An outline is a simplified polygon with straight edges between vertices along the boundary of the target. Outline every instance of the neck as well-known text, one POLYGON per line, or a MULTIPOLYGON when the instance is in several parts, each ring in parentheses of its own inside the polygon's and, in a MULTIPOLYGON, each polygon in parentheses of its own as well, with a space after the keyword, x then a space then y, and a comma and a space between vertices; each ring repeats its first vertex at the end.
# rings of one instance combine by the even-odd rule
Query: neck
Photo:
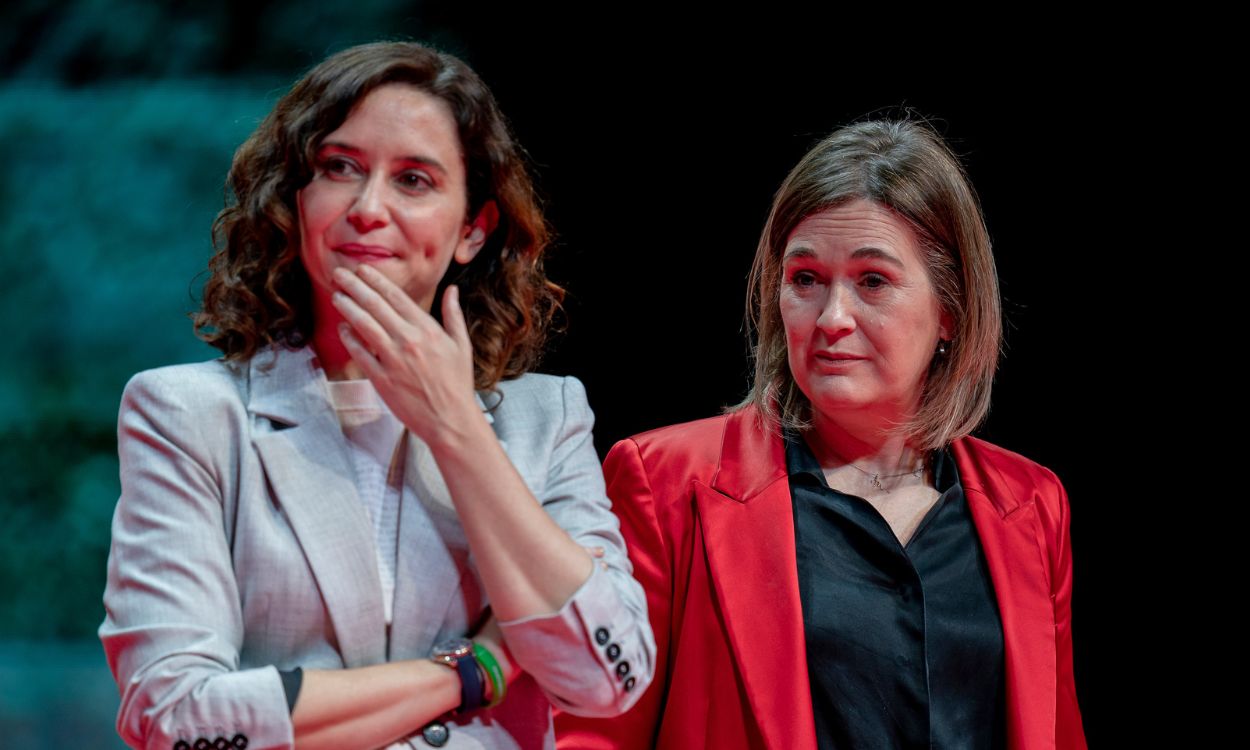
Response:
POLYGON ((343 343, 338 331, 339 325, 345 321, 330 302, 318 299, 314 304, 314 327, 312 346, 317 355, 320 364, 328 380, 345 380, 366 378, 363 369, 353 360, 343 343))
POLYGON ((910 444, 905 436, 891 430, 888 425, 862 423, 841 418, 837 421, 813 411, 813 429, 808 435, 809 444, 822 468, 833 469, 848 464, 853 464, 864 472, 891 475, 912 471, 923 464, 923 453, 910 444))

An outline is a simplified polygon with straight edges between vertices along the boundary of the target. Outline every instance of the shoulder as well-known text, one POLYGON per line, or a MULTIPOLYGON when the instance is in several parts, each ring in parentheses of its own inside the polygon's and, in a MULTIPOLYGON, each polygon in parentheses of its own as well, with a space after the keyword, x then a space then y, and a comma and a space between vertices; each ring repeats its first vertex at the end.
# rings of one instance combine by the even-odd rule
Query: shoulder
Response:
POLYGON ((576 377, 531 373, 526 373, 516 378, 498 382, 494 393, 483 393, 482 397, 498 427, 514 428, 519 424, 525 424, 532 428, 547 425, 558 426, 568 421, 571 415, 578 419, 590 419, 590 411, 584 386, 576 377))
POLYGON ((993 472, 997 479, 1026 485, 1035 485, 1041 482, 1058 482, 1059 478, 1053 471, 1035 461, 1002 446, 974 437, 961 437, 952 447, 962 467, 967 464, 977 466, 986 474, 993 472))
POLYGON ((653 459, 659 459, 670 456, 684 460, 703 458, 709 460, 715 460, 719 458, 725 431, 728 421, 728 414, 671 425, 647 431, 629 438, 638 445, 641 452, 653 459))
POLYGON ((171 465, 197 466, 219 483, 226 481, 250 441, 246 395, 248 365, 215 361, 169 366, 143 371, 133 376, 127 384, 123 395, 118 418, 118 446, 123 478, 136 471, 178 472, 171 465))
POLYGON ((615 464, 625 461, 636 462, 638 468, 655 481, 684 484, 693 479, 710 480, 720 461, 725 432, 729 418, 728 414, 663 427, 644 432, 621 441, 614 446, 605 462, 605 471, 608 463, 615 464))
POLYGON ((952 450, 956 458, 965 492, 979 493, 990 497, 1005 514, 1031 503, 1038 503, 1046 514, 1058 519, 1067 515, 1067 495, 1061 482, 1054 471, 1016 452, 977 438, 965 437, 954 442, 952 450))
POLYGON ((551 471, 571 471, 575 473, 600 475, 600 466, 593 440, 594 415, 588 404, 585 390, 578 378, 528 373, 519 377, 498 383, 493 393, 480 393, 497 436, 504 444, 513 463, 527 476, 538 476, 551 471))
MULTIPOLYGON (((565 391, 571 389, 585 401, 585 388, 577 378, 570 376, 561 376, 538 373, 526 373, 517 377, 497 383, 495 400, 499 402, 499 408, 506 409, 534 403, 540 404, 554 402, 558 404, 565 398, 565 391)), ((489 405, 491 400, 488 394, 483 396, 489 405)))
POLYGON ((987 467, 991 467, 1000 472, 1010 473, 1020 480, 1035 481, 1042 479, 1055 479, 1055 474, 1050 469, 1018 453, 1003 447, 975 437, 967 437, 956 441, 956 445, 961 445, 970 458, 987 467))
POLYGON ((142 371, 131 377, 126 386, 123 397, 123 412, 126 408, 163 407, 174 409, 185 409, 202 412, 204 406, 220 406, 232 402, 242 405, 245 401, 248 364, 228 362, 220 359, 195 363, 174 365, 142 371))

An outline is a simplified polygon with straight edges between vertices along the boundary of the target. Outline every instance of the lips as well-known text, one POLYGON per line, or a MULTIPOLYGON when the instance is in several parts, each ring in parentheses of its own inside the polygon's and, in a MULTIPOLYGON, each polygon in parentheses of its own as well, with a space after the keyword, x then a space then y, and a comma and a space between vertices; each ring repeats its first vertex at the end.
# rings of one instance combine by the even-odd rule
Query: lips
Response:
POLYGON ((334 252, 359 260, 380 260, 388 258, 396 257, 396 254, 385 248, 377 246, 365 245, 357 243, 346 243, 332 247, 334 252))
POLYGON ((865 360, 867 358, 855 355, 836 352, 834 353, 818 353, 813 356, 815 369, 822 371, 840 372, 849 367, 855 363, 865 360))
POLYGON ((815 354, 815 358, 827 361, 833 361, 837 362, 846 361, 855 361, 867 358, 857 355, 838 352, 820 352, 815 354))

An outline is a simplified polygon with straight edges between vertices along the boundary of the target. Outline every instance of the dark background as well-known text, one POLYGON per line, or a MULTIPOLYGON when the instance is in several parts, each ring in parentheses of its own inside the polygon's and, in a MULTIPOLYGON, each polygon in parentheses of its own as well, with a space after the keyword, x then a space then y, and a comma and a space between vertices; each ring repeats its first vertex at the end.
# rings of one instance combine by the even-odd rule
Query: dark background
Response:
POLYGON ((864 114, 914 112, 929 117, 960 154, 982 199, 1000 267, 1008 334, 991 416, 979 435, 1054 468, 1070 491, 1076 578, 1073 610, 1078 688, 1091 745, 1160 730, 1141 718, 1142 651, 1168 617, 1144 608, 1144 568, 1159 540, 1159 484, 1150 481, 1162 438, 1160 411, 1136 400, 1142 391, 1167 396, 1173 376, 1157 367, 1171 360, 1158 323, 1183 311, 1167 282, 1190 271, 1152 267, 1144 254, 1167 210, 1165 142, 1152 143, 1150 128, 1181 114, 1170 64, 1153 49, 1111 50, 1106 29, 1036 18, 1033 37, 926 32, 909 39, 885 20, 820 17, 769 7, 753 18, 624 11, 609 6, 548 17, 475 5, 364 0, 339 4, 251 0, 211 3, 79 2, 9 4, 0 16, 0 252, 0 317, 5 323, 9 355, 0 382, 0 725, 5 747, 46 747, 79 742, 108 747, 116 698, 94 631, 99 623, 109 520, 117 494, 115 418, 122 385, 136 370, 214 356, 192 336, 188 319, 210 251, 209 230, 232 152, 301 71, 347 45, 380 39, 417 39, 463 56, 492 88, 530 154, 557 238, 548 271, 569 290, 568 327, 542 369, 581 377, 598 415, 596 438, 601 452, 632 432, 713 414, 743 397, 748 377, 743 322, 745 278, 773 192, 793 164, 820 136, 864 114))

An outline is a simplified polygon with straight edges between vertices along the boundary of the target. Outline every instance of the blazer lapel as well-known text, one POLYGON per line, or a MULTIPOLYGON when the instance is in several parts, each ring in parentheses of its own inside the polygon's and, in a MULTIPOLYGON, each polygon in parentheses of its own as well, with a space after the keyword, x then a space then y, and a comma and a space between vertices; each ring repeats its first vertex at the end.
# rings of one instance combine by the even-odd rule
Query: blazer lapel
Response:
POLYGON ((264 353, 254 356, 251 363, 249 411, 274 423, 272 432, 255 434, 253 439, 277 504, 286 515, 308 561, 334 627, 338 647, 346 667, 364 666, 385 661, 386 626, 370 522, 356 491, 353 470, 343 442, 339 423, 332 410, 309 348, 293 350, 274 345, 271 358, 264 353))
POLYGON ((1055 677, 1057 673, 1054 612, 1046 566, 1043 532, 1028 477, 1012 477, 1010 468, 994 461, 994 456, 980 449, 974 438, 955 441, 953 450, 960 474, 960 478, 988 564, 1002 622, 1005 645, 1006 697, 1008 743, 1011 748, 1055 747, 1056 690, 1055 677))
POLYGON ((711 576, 750 705, 767 747, 806 750, 816 748, 797 573, 792 504, 780 432, 760 426, 755 409, 744 409, 727 417, 720 464, 711 485, 695 483, 696 504, 711 576))

